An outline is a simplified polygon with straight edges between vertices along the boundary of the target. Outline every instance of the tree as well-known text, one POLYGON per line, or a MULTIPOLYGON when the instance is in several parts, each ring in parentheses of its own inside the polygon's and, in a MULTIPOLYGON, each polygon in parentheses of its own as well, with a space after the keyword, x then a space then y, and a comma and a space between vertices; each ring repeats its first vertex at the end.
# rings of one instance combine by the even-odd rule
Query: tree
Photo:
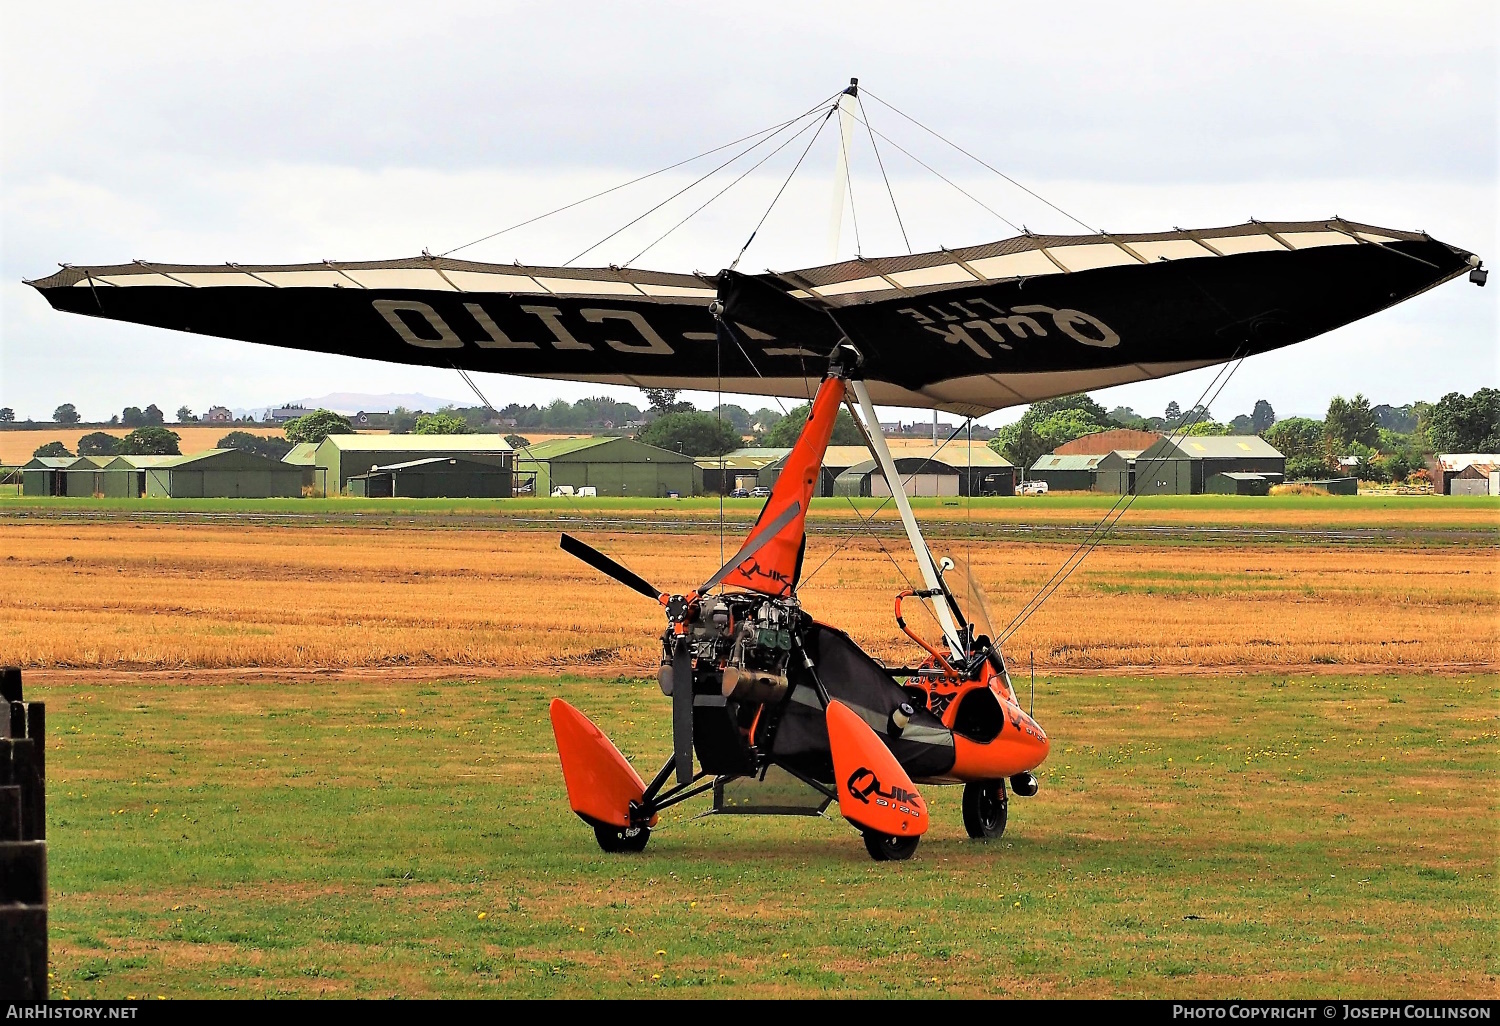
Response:
POLYGON ((1314 480, 1326 478, 1331 474, 1321 455, 1298 455, 1288 457, 1286 464, 1286 476, 1288 480, 1314 480))
POLYGON ((426 435, 448 435, 473 433, 464 417, 445 412, 424 414, 416 419, 415 434, 426 435))
POLYGON ((332 434, 354 434, 353 426, 345 417, 325 409, 320 409, 291 420, 284 425, 285 437, 294 443, 320 443, 332 434))
POLYGON ((120 420, 122 426, 129 428, 138 427, 145 423, 143 411, 138 407, 131 406, 124 408, 120 420))
POLYGON ((1270 429, 1277 422, 1273 407, 1267 400, 1261 399, 1255 403, 1250 418, 1250 433, 1261 434, 1270 429))
POLYGON ((1262 435, 1267 442, 1287 457, 1316 457, 1321 463, 1324 459, 1324 425, 1319 421, 1298 416, 1279 421, 1262 435))
POLYGON ((184 404, 176 410, 177 421, 180 423, 187 423, 198 422, 199 418, 193 414, 192 410, 184 404))
POLYGON ((70 457, 74 455, 61 441, 52 441, 39 446, 33 453, 33 457, 70 457))
POLYGON ((751 419, 751 427, 757 438, 763 441, 770 431, 782 420, 784 415, 780 411, 766 407, 764 407, 754 413, 751 419))
POLYGON ((1234 417, 1228 424, 1229 433, 1237 435, 1246 435, 1259 433, 1253 429, 1253 419, 1251 415, 1242 414, 1234 417))
POLYGON ((1108 412, 1108 421, 1123 428, 1142 430, 1145 424, 1145 419, 1136 413, 1132 408, 1122 405, 1116 407, 1108 412))
POLYGON ((135 429, 121 439, 118 450, 119 455, 180 455, 180 435, 164 427, 155 425, 147 425, 135 429))
POLYGON ((1180 433, 1184 436, 1222 436, 1234 433, 1229 427, 1214 421, 1208 416, 1201 419, 1195 419, 1180 433))
POLYGON ((1182 415, 1179 404, 1175 401, 1170 401, 1164 412, 1164 417, 1170 424, 1174 424, 1181 419, 1182 415))
POLYGON ((161 425, 165 423, 165 417, 162 411, 154 404, 149 404, 143 412, 143 425, 161 425))
POLYGON ((742 436, 751 432, 751 415, 747 410, 738 405, 726 404, 715 408, 714 415, 720 418, 742 436))
POLYGON ((987 444, 1021 470, 1024 476, 1035 462, 1052 448, 1032 426, 1024 420, 1001 429, 987 444))
POLYGON ((216 447, 222 449, 234 449, 248 452, 274 459, 280 460, 294 447, 294 443, 287 439, 253 434, 242 430, 229 432, 218 440, 216 447))
POLYGON ((1456 392, 1447 394, 1427 412, 1426 439, 1436 453, 1500 453, 1500 389, 1480 388, 1470 397, 1456 392))
POLYGON ((1075 393, 1033 403, 1028 410, 1026 416, 1030 416, 1034 421, 1045 419, 1053 414, 1074 411, 1084 414, 1091 422, 1097 425, 1096 431, 1108 428, 1109 415, 1100 404, 1084 393, 1075 393))
POLYGON ((80 438, 78 444, 78 455, 88 455, 112 456, 119 454, 120 438, 105 432, 100 431, 87 434, 80 438))
POLYGON ((79 422, 81 418, 77 412, 74 404, 69 403, 65 403, 55 408, 53 416, 53 420, 58 423, 63 424, 74 424, 79 422))
POLYGON ((9 423, 14 422, 15 418, 15 414, 13 408, 8 407, 0 408, 0 422, 9 423))
POLYGON ((665 449, 694 457, 715 456, 727 453, 741 446, 741 437, 728 422, 720 420, 711 414, 699 412, 677 412, 660 415, 643 429, 637 437, 639 441, 665 449))
POLYGON ((1379 430, 1368 401, 1362 394, 1357 394, 1352 401, 1336 396, 1331 399, 1324 423, 1325 442, 1330 449, 1336 452, 1344 452, 1354 443, 1372 447, 1379 442, 1379 430))
MULTIPOLYGON (((792 409, 765 434, 763 444, 768 447, 790 447, 794 445, 811 412, 811 403, 804 403, 792 409)), ((846 409, 840 409, 836 418, 830 445, 864 445, 864 437, 846 409)))

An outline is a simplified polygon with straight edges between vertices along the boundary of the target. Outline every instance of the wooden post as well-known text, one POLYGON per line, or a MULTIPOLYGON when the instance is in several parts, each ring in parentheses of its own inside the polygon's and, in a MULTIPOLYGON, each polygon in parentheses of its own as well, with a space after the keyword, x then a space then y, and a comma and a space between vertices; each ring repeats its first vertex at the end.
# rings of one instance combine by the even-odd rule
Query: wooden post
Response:
POLYGON ((0 954, 0 1001, 43 1001, 48 999, 47 863, 45 833, 45 713, 43 703, 24 703, 19 668, 0 668, 0 690, 7 707, 3 725, 8 736, 0 737, 0 954))

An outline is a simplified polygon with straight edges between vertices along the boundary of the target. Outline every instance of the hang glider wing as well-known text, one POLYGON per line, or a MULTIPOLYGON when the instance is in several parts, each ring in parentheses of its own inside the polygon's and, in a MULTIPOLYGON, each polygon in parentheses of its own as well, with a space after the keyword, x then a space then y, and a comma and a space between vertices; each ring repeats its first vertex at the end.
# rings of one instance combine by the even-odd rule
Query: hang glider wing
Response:
POLYGON ((146 263, 93 267, 70 266, 32 284, 59 310, 256 343, 400 363, 603 383, 811 398, 839 339, 847 335, 864 354, 867 386, 878 404, 937 408, 970 416, 1049 397, 1163 376, 1291 345, 1384 309, 1455 277, 1477 263, 1472 254, 1422 234, 1377 228, 1335 219, 1137 235, 1027 236, 965 249, 854 261, 791 272, 709 277, 615 268, 585 269, 497 265, 430 257, 363 263, 195 266, 146 263), (708 307, 718 297, 725 305, 721 332, 708 307))

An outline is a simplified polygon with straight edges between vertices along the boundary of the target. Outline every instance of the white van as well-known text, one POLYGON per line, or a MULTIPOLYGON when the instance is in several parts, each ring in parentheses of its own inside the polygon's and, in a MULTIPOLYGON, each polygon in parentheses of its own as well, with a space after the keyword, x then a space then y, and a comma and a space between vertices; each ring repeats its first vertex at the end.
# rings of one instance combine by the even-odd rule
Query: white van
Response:
POLYGON ((597 498, 597 488, 594 486, 582 486, 577 489, 576 495, 580 497, 597 498))
POLYGON ((565 485, 559 485, 553 489, 551 496, 555 498, 573 496, 575 493, 573 486, 565 485))
POLYGON ((1048 491, 1048 484, 1044 481, 1025 481, 1020 484, 1017 489, 1017 494, 1022 495, 1045 495, 1048 491))

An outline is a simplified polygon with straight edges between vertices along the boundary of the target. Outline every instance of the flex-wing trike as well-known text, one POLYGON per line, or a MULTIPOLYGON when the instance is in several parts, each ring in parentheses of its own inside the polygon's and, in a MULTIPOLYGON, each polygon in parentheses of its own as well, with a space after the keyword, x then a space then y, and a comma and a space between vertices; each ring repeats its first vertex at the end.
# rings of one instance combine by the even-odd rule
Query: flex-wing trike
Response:
POLYGON ((572 810, 594 828, 600 846, 608 852, 643 851, 662 810, 712 790, 716 813, 817 814, 835 799, 875 860, 909 859, 929 825, 928 806, 917 785, 963 783, 963 820, 971 838, 996 838, 1005 830, 1008 811, 1007 779, 1016 794, 1029 797, 1038 791, 1033 771, 1049 754, 1048 736, 1021 707, 989 625, 978 582, 952 559, 934 560, 922 537, 879 428, 864 435, 885 474, 925 585, 896 596, 896 622, 924 650, 919 665, 893 672, 865 653, 847 634, 804 611, 796 594, 805 546, 805 516, 839 409, 848 399, 861 427, 879 425, 868 394, 856 374, 857 352, 837 351, 807 421, 745 545, 715 576, 687 594, 664 593, 626 567, 575 538, 563 535, 562 548, 662 606, 667 620, 658 682, 672 702, 673 753, 646 783, 613 744, 584 714, 562 699, 552 701, 551 717, 572 810), (914 597, 929 603, 944 637, 930 644, 905 623, 901 602, 914 597))

